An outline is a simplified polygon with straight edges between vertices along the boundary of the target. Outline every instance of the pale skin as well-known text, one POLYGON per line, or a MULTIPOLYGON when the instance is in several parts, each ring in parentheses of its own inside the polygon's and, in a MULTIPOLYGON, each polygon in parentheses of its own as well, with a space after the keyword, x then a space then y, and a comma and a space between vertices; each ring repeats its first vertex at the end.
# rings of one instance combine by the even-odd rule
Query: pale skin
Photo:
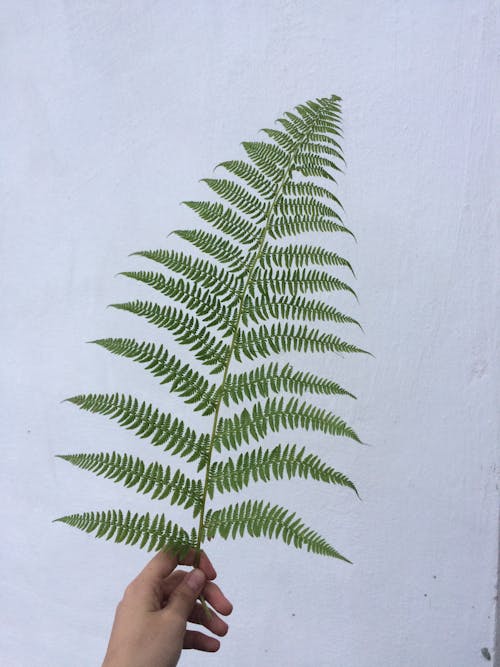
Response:
POLYGON ((211 652, 217 651, 221 645, 219 640, 202 632, 187 629, 187 622, 204 626, 215 635, 224 636, 228 630, 228 625, 218 614, 229 615, 233 608, 231 603, 213 581, 216 576, 215 568, 203 551, 198 566, 189 572, 175 568, 179 565, 195 565, 196 554, 193 550, 180 562, 176 556, 162 551, 158 552, 134 580, 127 586, 124 595, 117 608, 107 651, 102 667, 174 667, 178 662, 183 648, 211 652), (208 613, 197 599, 202 595, 211 608, 208 613))

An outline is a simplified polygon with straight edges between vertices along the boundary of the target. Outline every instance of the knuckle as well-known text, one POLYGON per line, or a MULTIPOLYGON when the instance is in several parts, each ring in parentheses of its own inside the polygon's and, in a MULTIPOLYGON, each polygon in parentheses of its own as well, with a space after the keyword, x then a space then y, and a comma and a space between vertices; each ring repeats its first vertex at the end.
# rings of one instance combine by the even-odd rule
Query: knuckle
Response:
POLYGON ((126 609, 127 605, 125 600, 123 597, 118 603, 116 606, 115 611, 115 619, 118 619, 126 613, 126 609))
POLYGON ((173 596, 181 605, 185 607, 194 604, 193 599, 192 593, 182 585, 180 585, 173 594, 173 596))
POLYGON ((138 588, 138 584, 136 580, 135 579, 127 585, 125 589, 123 599, 126 599, 134 596, 137 592, 138 588))

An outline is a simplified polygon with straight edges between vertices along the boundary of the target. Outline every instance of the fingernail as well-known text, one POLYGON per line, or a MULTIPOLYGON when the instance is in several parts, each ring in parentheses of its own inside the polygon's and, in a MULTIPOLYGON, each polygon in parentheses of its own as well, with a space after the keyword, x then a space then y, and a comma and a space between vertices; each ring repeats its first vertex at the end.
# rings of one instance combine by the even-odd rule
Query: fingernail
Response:
POLYGON ((205 582, 205 576, 203 572, 199 569, 193 569, 188 575, 186 579, 186 583, 188 587, 195 591, 201 588, 201 587, 205 582))

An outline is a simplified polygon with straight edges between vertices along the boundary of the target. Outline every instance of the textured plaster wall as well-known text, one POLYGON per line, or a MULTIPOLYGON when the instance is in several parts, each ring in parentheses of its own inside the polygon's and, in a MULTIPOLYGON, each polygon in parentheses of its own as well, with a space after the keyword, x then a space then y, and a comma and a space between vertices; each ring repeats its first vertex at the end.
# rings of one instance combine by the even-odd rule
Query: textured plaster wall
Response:
MULTIPOLYGON (((493 654, 497 560, 498 364, 498 114, 498 3, 487 0, 259 1, 5 1, 0 8, 0 131, 2 374, 1 405, 1 664, 10 667, 85 667, 101 663, 115 606, 125 586, 149 558, 146 552, 97 540, 50 520, 65 513, 114 507, 157 510, 155 502, 54 459, 56 453, 109 450, 130 451, 152 461, 157 452, 104 418, 89 415, 59 401, 80 392, 123 391, 162 404, 159 386, 140 367, 83 342, 105 336, 159 337, 147 324, 104 306, 150 294, 123 278, 113 278, 118 271, 150 267, 127 253, 175 242, 168 232, 197 222, 178 201, 207 196, 199 178, 211 175, 215 163, 242 155, 240 141, 258 137, 257 131, 298 102, 333 93, 342 95, 347 169, 337 189, 359 243, 332 238, 323 242, 348 254, 356 270, 360 303, 336 301, 364 323, 365 333, 352 332, 349 339, 371 350, 376 357, 296 358, 296 365, 333 376, 359 396, 358 401, 336 400, 333 408, 356 428, 370 447, 308 435, 300 439, 358 483, 362 503, 350 492, 312 482, 276 483, 247 491, 246 497, 263 497, 290 506, 355 562, 350 566, 267 541, 214 542, 209 549, 235 607, 230 633, 217 656, 191 654, 182 659, 185 665, 325 667, 478 667, 488 664, 480 649, 493 654)), ((182 403, 167 399, 163 406, 191 418, 182 403)))

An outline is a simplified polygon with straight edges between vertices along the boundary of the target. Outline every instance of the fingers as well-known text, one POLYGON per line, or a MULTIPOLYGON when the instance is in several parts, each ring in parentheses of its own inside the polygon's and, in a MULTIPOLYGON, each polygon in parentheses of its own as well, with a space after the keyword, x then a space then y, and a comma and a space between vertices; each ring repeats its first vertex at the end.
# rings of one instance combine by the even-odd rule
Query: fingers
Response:
POLYGON ((196 602, 196 600, 201 593, 206 583, 206 577, 204 573, 201 569, 195 569, 185 575, 178 585, 174 589, 170 595, 168 602, 165 608, 166 612, 174 613, 187 621, 192 609, 196 602))
MULTIPOLYGON (((226 616, 230 614, 233 609, 233 605, 223 593, 218 585, 212 582, 206 582, 202 592, 205 599, 216 611, 226 616)), ((162 583, 162 589, 165 602, 170 595, 181 582, 188 573, 182 570, 177 570, 164 579, 162 583)))
MULTIPOLYGON (((187 620, 192 623, 203 625, 212 632, 220 636, 224 636, 228 631, 228 624, 211 609, 208 616, 203 606, 196 601, 192 608, 187 620)), ((227 610, 232 607, 231 603, 227 600, 218 587, 210 582, 207 582, 202 592, 206 601, 221 609, 224 614, 231 613, 227 610)), ((164 580, 162 584, 164 600, 163 607, 167 602, 169 597, 172 592, 181 582, 188 573, 181 570, 177 570, 164 580)))
POLYGON ((233 608, 232 604, 222 592, 218 585, 212 582, 207 582, 203 590, 203 594, 207 602, 218 612, 226 616, 232 613, 233 608))
MULTIPOLYGON (((196 549, 191 549, 183 559, 179 559, 178 556, 168 551, 159 551, 150 561, 137 577, 145 579, 158 579, 167 577, 175 568, 177 564, 190 565, 194 564, 196 557, 196 549)), ((202 551, 201 553, 199 567, 204 572, 207 579, 212 580, 216 578, 216 572, 211 562, 206 554, 202 551)))
MULTIPOLYGON (((228 624, 216 614, 214 610, 218 611, 224 615, 230 614, 232 610, 232 605, 217 585, 211 582, 207 582, 202 592, 206 602, 212 606, 209 616, 199 603, 195 603, 187 620, 193 623, 197 623, 203 625, 216 634, 223 637, 228 632, 228 624)), ((176 587, 181 583, 188 573, 182 570, 176 570, 162 581, 162 602, 161 607, 164 609, 168 602, 169 597, 176 587)))
POLYGON ((172 592, 181 582, 184 578, 186 576, 187 572, 183 570, 177 570, 172 572, 169 576, 161 581, 162 599, 162 604, 163 608, 167 603, 169 597, 172 592))
MULTIPOLYGON (((207 579, 212 580, 216 578, 217 574, 213 565, 208 557, 204 551, 202 551, 200 557, 200 561, 198 566, 205 574, 207 579)), ((179 561, 180 564, 187 565, 194 565, 196 556, 196 550, 192 548, 185 558, 179 561)))
POLYGON ((200 603, 196 603, 192 610, 188 620, 190 622, 205 626, 209 630, 219 636, 223 636, 227 634, 228 630, 228 624, 215 613, 214 611, 210 610, 210 615, 208 616, 205 610, 200 603))
POLYGON ((220 642, 215 638, 207 636, 200 632, 188 630, 185 634, 183 648, 188 649, 194 649, 209 652, 216 652, 220 646, 220 642))
MULTIPOLYGON (((201 551, 200 556, 199 564, 196 566, 205 572, 207 579, 212 580, 216 578, 217 574, 212 563, 204 551, 201 551)), ((197 553, 195 549, 190 549, 184 558, 178 560, 178 563, 182 565, 189 565, 193 566, 195 563, 197 553)))
POLYGON ((156 579, 166 577, 174 570, 177 565, 178 561, 177 557, 172 553, 164 551, 158 551, 156 554, 143 569, 138 576, 146 579, 156 579))

